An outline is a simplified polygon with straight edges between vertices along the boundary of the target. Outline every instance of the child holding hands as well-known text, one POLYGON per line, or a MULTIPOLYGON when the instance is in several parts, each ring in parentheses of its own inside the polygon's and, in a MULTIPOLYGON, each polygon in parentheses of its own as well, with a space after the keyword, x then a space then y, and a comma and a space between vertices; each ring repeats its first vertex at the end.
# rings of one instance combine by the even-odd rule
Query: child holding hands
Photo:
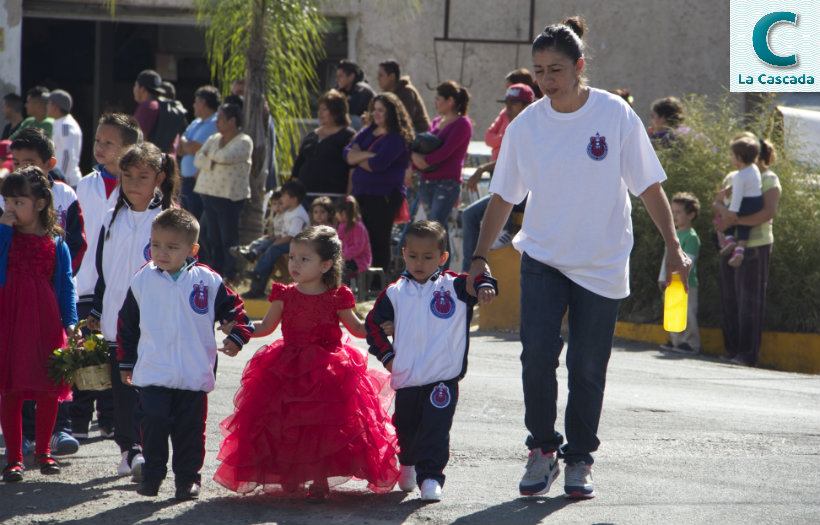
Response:
POLYGON ((145 496, 156 496, 167 471, 169 435, 173 447, 176 500, 198 499, 201 482, 200 472, 205 456, 204 437, 207 409, 207 393, 213 390, 215 382, 216 347, 213 330, 216 320, 232 327, 220 350, 228 356, 235 356, 250 337, 253 327, 244 311, 241 299, 225 285, 221 276, 194 258, 198 249, 199 224, 189 212, 174 208, 163 211, 153 219, 151 231, 151 262, 142 267, 132 280, 119 316, 119 332, 120 348, 119 371, 123 383, 139 387, 139 418, 145 461, 138 493, 145 496))
POLYGON ((350 290, 340 285, 342 260, 340 242, 334 230, 326 226, 314 226, 296 234, 290 244, 289 270, 295 284, 287 286, 275 282, 270 297, 271 305, 263 321, 254 324, 254 338, 271 334, 281 319, 283 338, 259 349, 246 366, 235 400, 235 412, 221 423, 224 439, 217 459, 222 462, 213 479, 235 492, 249 493, 259 486, 269 489, 278 484, 285 492, 292 492, 310 481, 308 499, 323 500, 329 496, 329 486, 342 483, 351 477, 368 481, 368 487, 375 492, 387 492, 395 485, 399 472, 396 463, 396 435, 386 410, 390 403, 385 373, 367 370, 367 358, 344 337, 339 325, 340 320, 354 336, 365 337, 364 325, 354 312, 355 301, 350 290))
POLYGON ((475 286, 478 296, 469 295, 466 288, 466 275, 440 270, 449 255, 446 249, 446 231, 437 221, 424 220, 411 224, 406 233, 403 254, 407 270, 379 296, 366 320, 370 350, 391 373, 391 387, 396 390, 394 422, 399 439, 401 471, 398 487, 409 492, 419 484, 422 500, 439 501, 445 478, 443 471, 449 459, 449 434, 458 398, 458 383, 466 372, 470 322, 474 305, 479 301, 489 303, 497 293, 497 283, 491 276, 483 275, 476 279, 475 286), (386 335, 392 331, 394 335, 392 344, 386 335), (392 320, 392 326, 384 324, 392 320))

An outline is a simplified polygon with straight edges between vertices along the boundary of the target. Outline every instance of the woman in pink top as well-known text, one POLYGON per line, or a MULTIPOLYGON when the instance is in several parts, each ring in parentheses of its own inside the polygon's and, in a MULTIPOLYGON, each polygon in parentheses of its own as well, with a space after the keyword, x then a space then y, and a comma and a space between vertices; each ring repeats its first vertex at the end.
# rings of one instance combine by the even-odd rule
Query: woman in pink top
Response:
POLYGON ((424 155, 415 152, 411 155, 413 164, 421 171, 420 197, 428 219, 438 221, 447 231, 447 217, 460 198, 463 165, 468 146, 472 135, 472 122, 467 116, 467 112, 470 96, 467 90, 452 81, 447 81, 438 85, 436 89, 435 108, 440 116, 433 119, 429 131, 442 139, 442 145, 431 153, 424 155))

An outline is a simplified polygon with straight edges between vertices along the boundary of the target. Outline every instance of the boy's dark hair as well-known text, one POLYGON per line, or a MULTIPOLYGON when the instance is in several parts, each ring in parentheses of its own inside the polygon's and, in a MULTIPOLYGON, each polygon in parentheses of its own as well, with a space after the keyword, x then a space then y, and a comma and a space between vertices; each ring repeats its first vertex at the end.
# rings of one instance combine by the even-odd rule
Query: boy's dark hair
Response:
POLYGON ((282 195, 282 191, 280 186, 272 192, 271 196, 271 200, 277 199, 281 199, 282 195))
POLYGON ((63 231, 59 226, 56 212, 54 207, 53 196, 50 183, 46 176, 40 168, 33 166, 18 169, 4 179, 0 185, 0 195, 7 199, 15 197, 27 197, 36 200, 42 198, 46 201, 45 207, 40 211, 38 219, 48 235, 57 236, 63 235, 63 231))
POLYGON ((9 108, 18 113, 22 115, 24 112, 24 102, 23 98, 19 95, 15 93, 9 93, 3 96, 3 100, 9 108))
POLYGON ((337 234, 336 230, 331 227, 322 225, 323 226, 312 226, 305 229, 292 238, 292 243, 302 242, 303 243, 309 243, 316 251, 322 261, 332 260, 333 264, 331 268, 323 274, 322 279, 323 283, 332 289, 338 288, 341 284, 342 268, 343 264, 342 249, 342 244, 337 234))
POLYGON ((244 106, 244 98, 239 95, 229 95, 223 98, 223 105, 227 105, 230 104, 238 106, 242 110, 244 106))
POLYGON ((45 103, 45 96, 49 94, 49 90, 43 86, 37 86, 30 88, 27 92, 27 97, 38 98, 43 99, 43 103, 45 103))
POLYGON ((129 146, 143 142, 143 135, 139 123, 133 116, 122 113, 105 113, 99 118, 98 126, 107 125, 115 127, 119 130, 121 137, 124 146, 129 146))
POLYGON ((283 184, 280 189, 281 193, 286 193, 295 198, 301 203, 305 199, 306 193, 305 186, 301 182, 296 179, 291 179, 283 184))
POLYGON ((670 127, 676 127, 684 121, 684 109, 681 100, 676 97, 670 97, 672 96, 654 100, 651 105, 651 110, 653 111, 659 116, 665 119, 670 127))
POLYGON ((217 88, 210 85, 206 85, 197 89, 195 93, 195 98, 200 98, 211 110, 216 111, 218 110, 221 102, 221 96, 217 88))
POLYGON ((694 194, 687 192, 677 192, 672 197, 671 202, 683 205, 687 214, 694 213, 696 218, 700 210, 700 204, 698 198, 694 194))
POLYGON ((755 138, 745 135, 742 135, 734 137, 730 144, 730 149, 741 162, 748 165, 754 163, 760 153, 760 142, 755 138))
POLYGON ((17 150, 34 150, 44 163, 48 161, 55 156, 55 150, 53 142, 46 131, 39 128, 30 127, 20 131, 12 142, 9 149, 12 151, 17 150))
POLYGON ((397 82, 400 77, 400 67, 397 61, 390 59, 379 63, 379 67, 381 67, 387 75, 394 75, 397 82))
POLYGON ((447 250, 447 234, 443 226, 436 221, 428 220, 424 220, 411 223, 405 234, 405 247, 407 237, 424 238, 431 238, 436 240, 439 250, 444 254, 447 250))
POLYGON ((335 208, 332 200, 327 196, 320 196, 313 200, 311 204, 311 214, 313 209, 318 206, 323 208, 327 211, 330 222, 334 222, 335 208))
POLYGON ((192 245, 197 243, 200 230, 200 226, 196 218, 189 212, 180 208, 168 208, 157 215, 152 222, 152 229, 157 228, 171 230, 184 235, 192 245))

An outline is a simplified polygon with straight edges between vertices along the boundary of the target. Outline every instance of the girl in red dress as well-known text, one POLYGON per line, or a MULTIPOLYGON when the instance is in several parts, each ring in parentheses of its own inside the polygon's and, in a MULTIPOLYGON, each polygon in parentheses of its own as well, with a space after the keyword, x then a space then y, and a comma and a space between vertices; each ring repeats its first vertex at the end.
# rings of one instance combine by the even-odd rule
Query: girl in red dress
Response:
POLYGON ((28 167, 14 172, 3 181, 0 191, 5 200, 4 213, 0 219, 0 421, 6 445, 7 466, 3 469, 2 481, 15 482, 23 479, 22 431, 22 402, 27 399, 36 400, 36 459, 42 474, 58 474, 61 468, 50 454, 50 440, 56 419, 58 402, 70 398, 70 384, 55 385, 47 374, 48 361, 54 350, 66 345, 66 330, 72 330, 77 321, 70 252, 67 245, 58 237, 62 232, 58 226, 49 182, 39 167, 28 167))
POLYGON ((367 355, 351 345, 339 326, 340 320, 354 336, 365 337, 364 323, 354 313, 355 301, 350 289, 340 285, 342 265, 341 243, 333 228, 316 225, 296 235, 291 243, 289 269, 294 285, 274 284, 270 297, 271 305, 263 321, 255 324, 254 338, 271 334, 281 319, 283 338, 258 350, 246 366, 235 400, 235 412, 222 422, 223 441, 218 458, 222 463, 213 477, 217 482, 236 492, 247 493, 260 486, 269 491, 278 486, 290 493, 309 481, 308 499, 327 499, 330 486, 343 483, 350 478, 367 480, 369 489, 379 493, 390 491, 397 481, 399 471, 396 460, 397 438, 386 411, 393 396, 384 373, 367 369, 367 355))

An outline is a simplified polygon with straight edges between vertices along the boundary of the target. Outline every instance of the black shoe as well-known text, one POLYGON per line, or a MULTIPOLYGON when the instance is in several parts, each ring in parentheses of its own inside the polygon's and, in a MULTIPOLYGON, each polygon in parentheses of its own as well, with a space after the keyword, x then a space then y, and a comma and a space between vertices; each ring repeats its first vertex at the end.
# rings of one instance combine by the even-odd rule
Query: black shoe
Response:
POLYGON ((36 457, 40 470, 41 474, 48 475, 53 475, 61 473, 61 468, 58 462, 49 454, 42 454, 36 457))
POLYGON ((177 486, 175 494, 175 499, 181 501, 194 500, 199 498, 200 488, 200 484, 192 482, 177 486))
POLYGON ((266 294, 261 290, 256 290, 252 289, 247 292, 241 295, 243 299, 266 299, 266 294))
POLYGON ((137 493, 141 495, 146 496, 152 497, 157 496, 162 481, 156 480, 149 480, 143 479, 138 488, 137 493))
POLYGON ((258 254, 252 249, 246 246, 239 247, 239 255, 251 263, 255 263, 258 258, 258 254))
POLYGON ((24 465, 21 463, 10 463, 3 469, 2 478, 3 481, 9 483, 18 482, 23 480, 24 465))

